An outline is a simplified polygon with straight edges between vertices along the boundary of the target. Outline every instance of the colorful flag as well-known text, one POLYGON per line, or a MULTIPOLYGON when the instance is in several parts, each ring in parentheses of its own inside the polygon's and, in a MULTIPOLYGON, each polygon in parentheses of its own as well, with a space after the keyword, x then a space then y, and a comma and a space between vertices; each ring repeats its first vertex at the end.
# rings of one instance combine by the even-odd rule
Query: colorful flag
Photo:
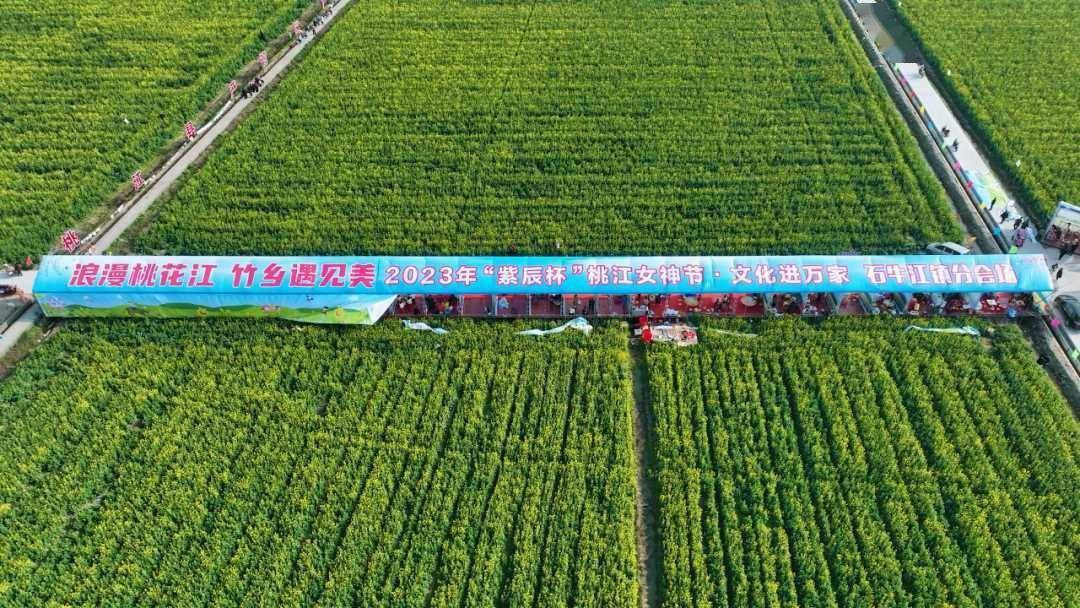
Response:
POLYGON ((228 87, 230 98, 235 96, 235 94, 238 89, 238 84, 236 80, 232 80, 228 83, 228 87))
POLYGON ((61 244, 65 251, 69 253, 76 251, 81 243, 81 237, 75 230, 66 230, 61 237, 61 244))
POLYGON ((261 51, 258 56, 258 61, 260 65, 264 68, 268 65, 268 56, 266 51, 261 51))
POLYGON ((301 34, 302 28, 301 22, 298 20, 293 22, 291 30, 293 34, 298 36, 301 34))
POLYGON ((184 126, 185 135, 189 141, 195 139, 197 135, 197 130, 195 126, 192 121, 187 121, 184 126))
POLYGON ((131 177, 131 184, 134 190, 138 191, 144 186, 145 182, 141 170, 137 170, 131 177))

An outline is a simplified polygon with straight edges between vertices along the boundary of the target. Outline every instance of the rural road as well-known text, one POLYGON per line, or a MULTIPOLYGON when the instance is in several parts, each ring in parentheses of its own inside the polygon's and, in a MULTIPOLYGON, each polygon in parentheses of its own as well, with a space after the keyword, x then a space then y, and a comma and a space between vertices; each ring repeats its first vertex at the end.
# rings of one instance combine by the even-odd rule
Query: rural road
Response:
MULTIPOLYGON (((202 127, 196 140, 178 151, 168 162, 164 171, 147 181, 147 185, 140 196, 121 213, 106 222, 107 227, 87 242, 97 251, 105 251, 152 206, 168 193, 185 171, 189 168, 212 146, 219 136, 227 132, 243 117, 245 110, 278 81, 295 60, 316 38, 318 34, 306 38, 286 52, 261 75, 265 83, 262 93, 245 99, 239 96, 220 113, 215 121, 202 127)), ((4 356, 37 321, 40 316, 40 307, 34 306, 27 310, 0 335, 0 357, 4 356)), ((341 0, 328 9, 326 18, 316 30, 320 34, 330 27, 353 0, 341 0)), ((33 273, 26 273, 20 284, 29 283, 33 277, 33 273)))

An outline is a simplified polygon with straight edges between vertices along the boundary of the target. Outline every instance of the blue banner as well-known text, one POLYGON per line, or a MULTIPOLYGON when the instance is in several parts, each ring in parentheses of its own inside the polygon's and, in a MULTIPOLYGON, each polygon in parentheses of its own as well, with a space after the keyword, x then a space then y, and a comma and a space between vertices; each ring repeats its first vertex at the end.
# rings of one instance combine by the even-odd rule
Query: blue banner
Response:
POLYGON ((972 255, 968 256, 755 256, 733 257, 253 257, 47 256, 42 262, 33 291, 40 297, 74 298, 94 294, 176 296, 282 296, 310 298, 351 295, 524 294, 646 294, 868 292, 1048 292, 1054 289, 1044 257, 1037 255, 972 255))

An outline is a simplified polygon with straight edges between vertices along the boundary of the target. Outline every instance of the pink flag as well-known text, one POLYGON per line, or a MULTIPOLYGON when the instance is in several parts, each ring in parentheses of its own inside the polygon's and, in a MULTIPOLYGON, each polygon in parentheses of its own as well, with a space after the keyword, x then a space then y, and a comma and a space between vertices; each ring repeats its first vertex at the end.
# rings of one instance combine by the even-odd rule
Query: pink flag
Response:
POLYGON ((197 135, 197 130, 195 126, 192 121, 187 121, 184 126, 185 135, 189 141, 194 140, 197 135))
POLYGON ((73 230, 66 230, 61 237, 61 244, 66 252, 71 253, 78 249, 81 242, 81 238, 78 233, 73 230))
POLYGON ((143 187, 145 183, 141 170, 137 170, 131 177, 131 184, 133 189, 137 191, 143 187))
POLYGON ((268 65, 268 56, 266 51, 261 51, 258 56, 258 61, 260 65, 264 68, 268 65))
POLYGON ((236 80, 231 80, 228 84, 228 88, 230 97, 234 97, 236 92, 238 89, 238 84, 236 80))

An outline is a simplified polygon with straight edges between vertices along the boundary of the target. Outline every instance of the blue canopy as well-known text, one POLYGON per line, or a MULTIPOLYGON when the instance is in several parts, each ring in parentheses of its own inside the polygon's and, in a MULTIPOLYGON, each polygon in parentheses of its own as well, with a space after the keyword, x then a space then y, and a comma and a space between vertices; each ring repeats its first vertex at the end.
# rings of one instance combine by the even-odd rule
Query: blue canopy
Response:
POLYGON ((972 256, 795 256, 683 257, 243 257, 47 256, 42 262, 33 290, 47 316, 82 316, 274 316, 314 322, 374 322, 398 295, 543 294, 592 295, 833 292, 929 292, 952 293, 991 292, 1027 293, 1054 290, 1044 257, 1036 255, 976 255, 972 256))
POLYGON ((536 294, 633 294, 829 292, 1046 292, 1054 289, 1044 257, 1037 255, 975 255, 967 256, 755 256, 733 257, 175 257, 141 256, 45 256, 34 286, 35 294, 79 296, 93 294, 253 295, 536 294))

